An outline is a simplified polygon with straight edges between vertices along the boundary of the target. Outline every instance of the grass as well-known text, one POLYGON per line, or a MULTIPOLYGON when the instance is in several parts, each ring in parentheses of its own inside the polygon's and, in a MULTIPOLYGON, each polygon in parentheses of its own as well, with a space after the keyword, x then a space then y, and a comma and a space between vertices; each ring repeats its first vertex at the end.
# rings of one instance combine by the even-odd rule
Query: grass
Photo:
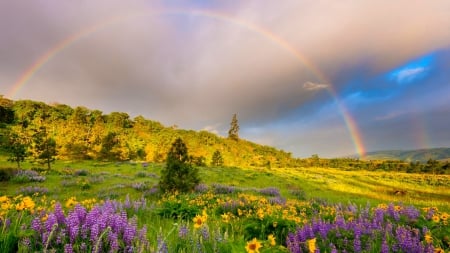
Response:
MULTIPOLYGON (((443 210, 450 210, 450 175, 412 174, 393 172, 347 171, 325 168, 248 168, 226 167, 201 167, 199 171, 203 183, 207 185, 218 184, 233 186, 249 191, 255 188, 277 187, 285 198, 293 198, 293 190, 302 191, 307 199, 323 200, 332 203, 346 203, 350 202, 362 205, 395 202, 414 205, 420 207, 435 206, 443 210)), ((17 194, 20 187, 35 186, 46 187, 49 191, 47 195, 51 199, 62 200, 75 196, 79 198, 99 198, 122 199, 127 195, 133 198, 139 198, 147 190, 158 183, 158 177, 165 164, 156 164, 150 163, 145 167, 140 163, 127 162, 123 163, 86 161, 74 162, 58 161, 53 166, 52 170, 45 173, 46 179, 44 183, 32 182, 19 184, 0 182, 0 195, 12 195, 17 194), (140 189, 137 184, 142 184, 140 189)), ((11 167, 15 164, 3 162, 0 167, 11 167)), ((32 164, 24 163, 24 167, 28 169, 36 166, 32 164)))

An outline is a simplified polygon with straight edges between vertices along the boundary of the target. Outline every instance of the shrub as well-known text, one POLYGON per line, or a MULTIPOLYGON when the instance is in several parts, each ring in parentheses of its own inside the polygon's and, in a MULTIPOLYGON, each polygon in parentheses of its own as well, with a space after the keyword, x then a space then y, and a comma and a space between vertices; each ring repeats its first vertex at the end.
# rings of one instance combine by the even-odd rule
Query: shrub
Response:
POLYGON ((12 168, 0 168, 0 182, 5 182, 10 180, 16 172, 16 169, 12 168))

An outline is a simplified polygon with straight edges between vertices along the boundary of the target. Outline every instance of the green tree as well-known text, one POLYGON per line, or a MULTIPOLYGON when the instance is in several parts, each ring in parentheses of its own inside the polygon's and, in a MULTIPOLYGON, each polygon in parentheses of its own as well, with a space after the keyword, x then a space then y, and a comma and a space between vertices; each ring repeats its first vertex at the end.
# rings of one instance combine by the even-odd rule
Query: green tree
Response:
POLYGON ((47 164, 47 167, 50 171, 51 167, 51 163, 55 161, 55 157, 57 153, 56 148, 56 141, 48 135, 47 129, 44 127, 42 127, 38 130, 37 130, 33 137, 33 150, 34 158, 39 162, 43 164, 47 164))
POLYGON ((216 150, 213 154, 212 159, 212 163, 211 161, 212 166, 222 166, 224 162, 223 158, 220 151, 218 150, 216 150))
POLYGON ((160 188, 162 192, 175 192, 173 191, 188 192, 194 190, 195 186, 199 184, 200 181, 198 173, 198 169, 194 167, 189 163, 189 159, 188 150, 185 144, 181 138, 177 138, 171 147, 167 156, 165 169, 162 170, 161 175, 161 179, 159 183, 160 188))
POLYGON ((20 163, 23 162, 28 155, 27 149, 29 145, 27 143, 19 134, 12 132, 10 132, 4 147, 5 151, 9 154, 8 161, 15 162, 17 163, 17 166, 20 170, 20 163))
POLYGON ((240 126, 239 128, 239 126, 237 118, 237 114, 234 114, 232 118, 231 125, 230 123, 230 128, 228 132, 228 138, 235 140, 238 140, 239 138, 239 134, 238 134, 240 126))

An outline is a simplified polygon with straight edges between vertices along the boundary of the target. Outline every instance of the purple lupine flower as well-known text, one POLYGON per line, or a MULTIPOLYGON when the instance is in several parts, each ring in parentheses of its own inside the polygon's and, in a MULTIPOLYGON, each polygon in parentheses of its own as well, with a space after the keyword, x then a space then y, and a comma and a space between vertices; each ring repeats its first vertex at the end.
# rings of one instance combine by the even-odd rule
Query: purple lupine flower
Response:
POLYGON ((162 237, 163 236, 158 236, 157 241, 157 251, 155 252, 160 253, 169 253, 168 248, 166 243, 162 237))
POLYGON ((205 240, 209 240, 210 236, 208 227, 206 226, 202 226, 201 230, 200 231, 201 235, 203 239, 203 240, 207 241, 205 240))
POLYGON ((56 215, 57 222, 60 226, 61 225, 65 224, 65 216, 63 211, 62 208, 61 204, 58 201, 55 205, 54 212, 55 217, 56 215))
POLYGON ((119 246, 118 237, 117 233, 113 232, 114 231, 109 231, 108 238, 108 240, 110 244, 110 248, 111 252, 116 252, 120 249, 119 246))
POLYGON ((385 237, 384 237, 382 242, 381 249, 381 253, 389 253, 389 245, 388 245, 385 237))
POLYGON ((179 238, 186 239, 184 238, 188 238, 187 237, 189 230, 187 226, 185 225, 181 225, 179 228, 178 234, 179 238))
POLYGON ((35 231, 39 233, 41 233, 42 228, 40 219, 39 217, 35 217, 32 221, 31 226, 31 228, 35 231))
POLYGON ((54 225, 57 224, 58 224, 56 215, 54 213, 50 213, 48 216, 48 217, 45 223, 45 227, 47 232, 50 233, 52 230, 54 225))
POLYGON ((73 252, 73 248, 72 244, 66 244, 64 247, 64 253, 73 253, 74 251, 73 252))
POLYGON ((354 252, 361 252, 361 243, 360 238, 357 234, 354 239, 353 244, 354 252))

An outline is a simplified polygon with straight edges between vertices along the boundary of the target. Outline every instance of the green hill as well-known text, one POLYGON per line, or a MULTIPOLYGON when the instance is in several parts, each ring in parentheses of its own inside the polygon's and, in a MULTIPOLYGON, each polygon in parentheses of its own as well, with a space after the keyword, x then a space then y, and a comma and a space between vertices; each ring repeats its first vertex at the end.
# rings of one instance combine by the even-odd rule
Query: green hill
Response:
POLYGON ((365 160, 401 160, 410 162, 413 161, 418 161, 425 162, 430 159, 434 160, 447 161, 450 159, 450 148, 429 148, 431 149, 408 150, 390 150, 370 152, 366 154, 365 160))
POLYGON ((166 126, 157 121, 147 119, 141 116, 131 119, 127 113, 119 112, 113 112, 109 114, 79 106, 74 108, 64 104, 48 104, 41 102, 26 100, 13 101, 0 96, 0 136, 5 143, 12 133, 17 142, 24 143, 27 147, 30 157, 38 158, 40 145, 50 140, 55 143, 56 154, 55 158, 59 160, 93 160, 120 161, 135 160, 153 162, 160 162, 164 161, 171 144, 177 137, 181 137, 187 145, 193 163, 200 165, 205 164, 209 165, 212 161, 213 154, 218 151, 223 159, 223 165, 230 166, 266 166, 281 167, 288 166, 293 160, 290 153, 267 146, 260 145, 246 140, 227 138, 205 131, 184 130, 166 126))

